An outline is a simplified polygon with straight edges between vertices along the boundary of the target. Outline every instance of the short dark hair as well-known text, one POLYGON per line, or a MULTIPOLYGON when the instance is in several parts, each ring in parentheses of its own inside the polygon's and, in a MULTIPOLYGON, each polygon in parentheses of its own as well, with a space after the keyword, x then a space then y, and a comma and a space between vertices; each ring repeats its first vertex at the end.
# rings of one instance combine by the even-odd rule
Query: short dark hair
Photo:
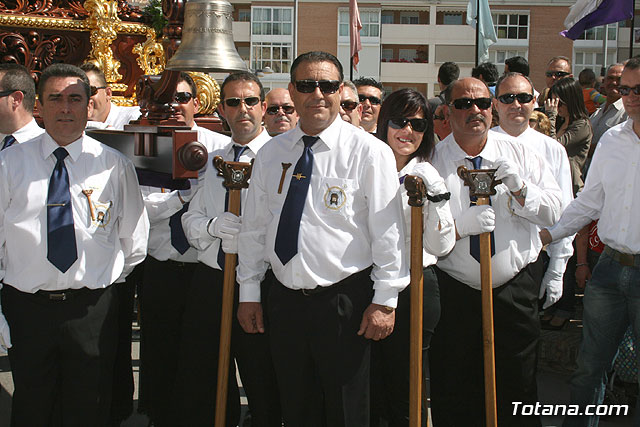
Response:
POLYGON ((579 83, 584 87, 595 84, 596 78, 595 72, 590 68, 585 68, 579 73, 578 78, 579 83))
POLYGON ((481 76, 485 83, 489 84, 494 83, 498 80, 499 74, 496 65, 490 62, 485 62, 480 64, 472 69, 472 77, 479 78, 481 76))
POLYGON ((632 57, 634 58, 629 59, 624 65, 624 70, 628 69, 633 70, 640 68, 640 58, 632 57))
POLYGON ((505 60, 505 65, 508 66, 509 72, 516 72, 528 77, 530 73, 530 69, 528 61, 524 57, 520 56, 513 56, 505 60))
POLYGON ((91 62, 86 62, 88 63, 83 63, 80 67, 85 73, 89 73, 89 72, 93 73, 97 76, 101 86, 107 86, 107 83, 105 75, 101 68, 98 67, 98 66, 91 62))
POLYGON ((258 85, 259 89, 259 96, 261 101, 265 101, 264 100, 265 95, 263 86, 260 80, 255 74, 248 71, 238 71, 230 74, 226 77, 222 84, 220 89, 220 93, 221 101, 225 99, 224 89, 228 83, 241 80, 244 81, 250 81, 254 82, 258 85))
POLYGON ((370 86, 375 87, 381 91, 384 96, 384 89, 382 84, 378 81, 373 78, 369 77, 361 77, 353 81, 354 85, 358 88, 362 86, 370 86))
POLYGON ((457 80, 455 80, 448 84, 447 87, 441 93, 443 98, 445 102, 445 104, 449 104, 452 100, 451 101, 451 96, 452 90, 454 85, 457 80))
POLYGON ((412 89, 405 88, 393 92, 387 96, 382 104, 378 118, 376 136, 381 140, 387 143, 388 131, 388 124, 391 118, 404 117, 415 114, 421 110, 424 118, 427 119, 427 127, 423 134, 423 138, 420 145, 416 151, 409 156, 410 160, 417 156, 420 161, 428 161, 431 157, 435 144, 432 113, 428 105, 426 98, 419 92, 412 89))
POLYGON ((445 62, 439 67, 438 74, 438 79, 443 85, 448 85, 459 78, 460 70, 458 65, 454 62, 445 62))
POLYGON ((37 91, 40 102, 44 103, 43 95, 45 86, 48 79, 53 78, 76 77, 82 81, 85 87, 85 91, 87 98, 87 104, 91 95, 90 83, 86 74, 83 70, 76 66, 68 64, 57 63, 49 66, 43 71, 40 77, 37 91))
POLYGON ((567 107, 569 115, 569 123, 582 118, 584 119, 588 119, 589 115, 584 102, 584 98, 580 84, 573 77, 567 77, 556 81, 550 89, 549 95, 555 94, 567 107))
POLYGON ((178 79, 177 83, 184 82, 186 82, 190 87, 191 93, 193 98, 197 98, 197 86, 195 82, 191 76, 186 72, 180 72, 180 75, 178 79))
POLYGON ((508 72, 499 78, 496 84, 495 89, 495 96, 498 97, 499 95, 500 90, 500 86, 504 80, 509 79, 507 78, 521 77, 526 79, 530 85, 531 89, 531 93, 533 96, 534 92, 534 87, 532 82, 530 78, 520 73, 514 72, 508 72))
POLYGON ((327 52, 317 51, 312 51, 301 54, 297 57, 292 64, 290 71, 290 78, 292 83, 296 82, 295 81, 295 73, 299 65, 303 62, 329 62, 334 64, 337 69, 339 73, 339 80, 341 83, 344 79, 344 73, 342 65, 338 59, 333 55, 327 52))
POLYGON ((19 64, 11 63, 0 64, 0 74, 2 74, 2 78, 0 80, 0 90, 13 90, 20 91, 24 94, 22 104, 23 108, 30 113, 33 113, 36 89, 34 80, 27 68, 19 64))

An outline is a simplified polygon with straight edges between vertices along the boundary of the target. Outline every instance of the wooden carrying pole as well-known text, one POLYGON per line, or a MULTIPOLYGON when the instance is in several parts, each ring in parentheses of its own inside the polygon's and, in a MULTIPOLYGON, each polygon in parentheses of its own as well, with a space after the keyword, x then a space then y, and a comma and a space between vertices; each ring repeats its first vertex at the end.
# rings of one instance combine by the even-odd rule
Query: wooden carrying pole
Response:
MULTIPOLYGON (((218 367, 216 401, 215 420, 215 427, 224 427, 226 416, 227 386, 229 378, 230 351, 235 281, 236 254, 225 253, 225 258, 221 318, 221 323, 218 367)), ((224 162, 221 156, 216 156, 213 162, 220 175, 225 177, 224 186, 228 189, 229 193, 228 211, 236 215, 240 215, 241 189, 248 187, 248 181, 251 171, 251 164, 235 162, 224 162)))
POLYGON ((421 178, 414 176, 406 176, 405 185, 409 195, 409 204, 411 208, 411 259, 410 270, 411 274, 410 289, 411 304, 410 311, 410 368, 409 427, 421 427, 422 379, 422 357, 423 293, 423 219, 422 211, 423 199, 426 195, 426 189, 421 178))

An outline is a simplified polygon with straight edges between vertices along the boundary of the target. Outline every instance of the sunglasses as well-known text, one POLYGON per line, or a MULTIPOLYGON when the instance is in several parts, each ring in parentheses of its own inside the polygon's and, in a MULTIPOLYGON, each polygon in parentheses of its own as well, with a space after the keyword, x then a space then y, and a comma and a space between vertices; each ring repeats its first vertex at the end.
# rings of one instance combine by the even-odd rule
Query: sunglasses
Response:
POLYGON ((504 104, 512 104, 516 100, 521 104, 526 104, 532 101, 534 97, 532 94, 526 93, 521 93, 515 94, 511 93, 509 94, 504 94, 497 97, 499 101, 504 104))
POLYGON ((248 97, 246 98, 228 98, 224 100, 224 103, 229 107, 237 107, 239 106, 241 101, 245 103, 246 106, 251 107, 256 105, 260 102, 260 98, 258 97, 248 97))
POLYGON ((359 104, 358 102, 352 101, 342 101, 340 104, 340 105, 346 112, 350 112, 354 110, 359 104))
POLYGON ((5 97, 15 92, 19 91, 24 93, 23 91, 16 89, 10 89, 8 90, 0 91, 0 98, 5 97))
POLYGON ((97 94, 97 92, 101 89, 105 89, 108 87, 106 86, 102 86, 98 87, 94 86, 90 86, 91 94, 91 96, 93 96, 97 94))
POLYGON ((618 87, 618 92, 623 96, 628 96, 632 92, 636 95, 640 95, 640 85, 637 85, 633 87, 631 87, 624 85, 622 85, 618 87))
POLYGON ((314 80, 299 80, 295 82, 295 86, 297 91, 303 93, 310 93, 314 92, 317 87, 324 94, 331 94, 337 92, 340 86, 341 82, 336 80, 322 80, 318 81, 314 80))
POLYGON ((444 115, 433 115, 433 120, 445 120, 445 119, 444 115))
POLYGON ((293 114, 295 111, 295 107, 291 105, 274 105, 272 106, 271 106, 266 109, 266 113, 270 115, 276 115, 281 108, 283 112, 283 113, 289 115, 289 114, 293 114))
POLYGON ((391 118, 389 122, 389 126, 395 129, 403 129, 409 122, 413 130, 417 132, 424 132, 427 128, 427 123, 428 125, 427 119, 421 118, 415 118, 411 119, 405 118, 391 118))
POLYGON ((452 101, 451 105, 456 109, 461 110, 466 110, 471 108, 475 104, 479 109, 484 110, 489 109, 492 105, 491 98, 484 97, 486 98, 474 98, 476 99, 468 98, 460 98, 452 101))
POLYGON ((361 95, 362 94, 358 95, 360 103, 361 102, 362 103, 367 100, 373 105, 380 105, 382 101, 381 100, 380 98, 373 96, 369 96, 361 95))
POLYGON ((547 71, 546 73, 545 71, 545 76, 550 78, 552 77, 559 78, 567 76, 571 73, 568 72, 560 71, 547 71))
POLYGON ((193 97, 192 93, 188 92, 176 92, 174 96, 174 100, 180 104, 185 104, 189 102, 193 97))

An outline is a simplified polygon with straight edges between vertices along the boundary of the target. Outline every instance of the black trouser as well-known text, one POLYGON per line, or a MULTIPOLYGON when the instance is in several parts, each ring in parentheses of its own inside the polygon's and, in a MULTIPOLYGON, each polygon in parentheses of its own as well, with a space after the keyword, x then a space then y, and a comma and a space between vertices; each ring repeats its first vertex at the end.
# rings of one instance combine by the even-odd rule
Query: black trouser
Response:
POLYGON ((351 276, 321 292, 307 296, 302 291, 289 289, 276 282, 270 291, 268 313, 271 329, 271 349, 280 391, 285 425, 299 427, 313 426, 342 427, 365 427, 369 425, 369 375, 370 341, 357 335, 364 311, 370 305, 373 291, 369 268, 351 276))
POLYGON ((104 289, 90 290, 85 288, 72 291, 62 300, 42 292, 32 294, 21 292, 6 284, 2 289, 2 300, 3 310, 10 328, 13 347, 8 351, 15 388, 12 404, 12 427, 51 426, 106 426, 109 418, 117 333, 117 301, 114 284, 104 289))
MULTIPOLYGON (((431 402, 434 425, 441 427, 466 427, 483 426, 485 422, 485 408, 481 292, 454 279, 443 271, 436 268, 440 289, 441 317, 432 340, 430 359, 431 388, 432 398, 431 402)), ((512 402, 519 401, 525 404, 535 404, 537 397, 536 373, 537 363, 536 348, 540 333, 538 314, 538 295, 542 266, 541 258, 526 267, 507 283, 493 290, 495 341, 498 426, 540 426, 540 417, 512 416, 513 408, 512 402)))
POLYGON ((160 261, 152 257, 147 257, 145 264, 143 289, 140 296, 141 316, 140 369, 140 388, 144 390, 145 408, 150 418, 157 427, 174 425, 171 411, 173 410, 172 393, 175 382, 181 339, 182 324, 188 290, 197 264, 171 261, 160 261))
MULTIPOLYGON (((373 426, 380 425, 381 418, 386 419, 389 427, 408 426, 409 422, 410 354, 410 309, 411 301, 410 296, 411 290, 407 286, 399 295, 394 328, 393 333, 388 337, 380 341, 372 341, 371 380, 371 410, 372 416, 371 421, 373 426)), ((433 267, 428 267, 423 270, 423 349, 429 348, 432 335, 440 317, 440 301, 437 277, 433 267)), ((423 415, 427 415, 426 408, 423 408, 423 415)), ((423 351, 425 358, 428 353, 423 351)))

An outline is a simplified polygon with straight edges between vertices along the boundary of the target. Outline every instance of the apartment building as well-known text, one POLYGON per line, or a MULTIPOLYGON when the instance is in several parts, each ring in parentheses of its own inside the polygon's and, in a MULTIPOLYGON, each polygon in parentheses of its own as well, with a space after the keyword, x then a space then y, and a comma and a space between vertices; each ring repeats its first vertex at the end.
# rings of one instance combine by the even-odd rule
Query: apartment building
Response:
MULTIPOLYGON (((438 67, 445 61, 456 61, 460 66, 462 76, 470 75, 475 59, 474 47, 475 31, 466 24, 466 0, 388 0, 384 1, 358 0, 362 27, 361 31, 362 49, 358 66, 352 77, 368 76, 377 78, 389 92, 402 87, 415 88, 430 97, 438 93, 437 76, 438 67)), ((262 0, 231 0, 234 10, 233 34, 238 51, 251 69, 261 71, 261 78, 266 88, 287 86, 290 64, 298 54, 311 50, 324 50, 335 54, 343 64, 346 78, 351 77, 349 57, 349 1, 309 0, 282 1, 262 0)), ((544 72, 549 58, 560 54, 572 58, 576 75, 584 68, 593 68, 598 74, 604 63, 605 48, 607 64, 629 57, 630 21, 608 25, 608 39, 605 44, 603 26, 587 31, 580 40, 574 42, 559 35, 564 28, 563 22, 573 1, 559 0, 539 0, 534 3, 528 0, 489 0, 498 42, 490 47, 489 58, 502 70, 505 58, 518 55, 528 58, 532 71, 531 77, 536 87, 545 87, 544 72)), ((640 53, 640 41, 634 45, 634 53, 640 53)))

